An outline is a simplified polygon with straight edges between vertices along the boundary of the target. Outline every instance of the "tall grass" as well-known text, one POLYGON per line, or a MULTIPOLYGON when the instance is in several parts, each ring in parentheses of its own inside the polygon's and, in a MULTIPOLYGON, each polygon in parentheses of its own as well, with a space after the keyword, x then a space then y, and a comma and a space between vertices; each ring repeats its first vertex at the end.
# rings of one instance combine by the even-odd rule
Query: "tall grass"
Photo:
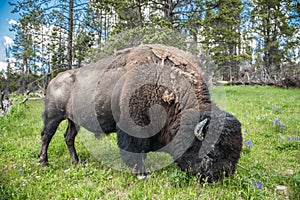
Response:
MULTIPOLYGON (((242 123, 244 146, 237 170, 234 176, 223 179, 219 182, 214 184, 200 183, 194 178, 183 172, 174 164, 170 165, 163 169, 152 173, 146 181, 140 181, 131 174, 114 170, 112 166, 105 165, 105 160, 102 161, 92 156, 82 141, 84 136, 78 136, 75 144, 82 163, 76 166, 71 164, 68 151, 63 138, 63 134, 66 128, 66 123, 61 124, 49 147, 49 154, 50 166, 44 169, 37 163, 37 159, 41 144, 40 139, 40 132, 43 126, 41 115, 43 107, 43 101, 29 101, 24 105, 15 104, 10 113, 7 117, 0 117, 0 199, 298 199, 300 195, 300 143, 299 139, 300 133, 300 89, 282 89, 271 87, 255 87, 231 86, 212 88, 213 97, 219 105, 235 115, 242 123), (284 189, 276 189, 278 185, 285 186, 284 189)), ((115 135, 113 134, 103 140, 115 141, 115 135)), ((115 142, 112 148, 117 148, 115 142)))

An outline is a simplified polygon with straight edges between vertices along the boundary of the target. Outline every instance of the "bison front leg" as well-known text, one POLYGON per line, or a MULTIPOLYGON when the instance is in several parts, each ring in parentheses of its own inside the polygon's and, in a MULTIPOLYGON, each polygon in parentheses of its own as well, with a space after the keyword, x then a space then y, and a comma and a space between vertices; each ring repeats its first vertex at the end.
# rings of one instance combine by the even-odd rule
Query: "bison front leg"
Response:
POLYGON ((43 167, 48 165, 48 159, 47 152, 49 144, 59 125, 62 120, 63 119, 58 118, 54 118, 50 119, 46 117, 45 116, 44 123, 44 127, 41 133, 42 145, 39 157, 39 161, 43 167))
POLYGON ((134 174, 140 179, 144 179, 146 176, 146 169, 143 163, 143 161, 146 157, 147 147, 149 142, 148 139, 142 138, 137 138, 130 135, 126 133, 119 128, 117 128, 117 132, 118 146, 120 150, 120 155, 123 162, 128 166, 133 168, 134 170, 134 174))
POLYGON ((66 131, 64 135, 65 141, 68 147, 70 155, 71 158, 73 163, 77 164, 79 161, 78 156, 76 152, 75 145, 74 147, 75 138, 78 132, 79 126, 77 125, 72 121, 68 119, 68 126, 66 131))

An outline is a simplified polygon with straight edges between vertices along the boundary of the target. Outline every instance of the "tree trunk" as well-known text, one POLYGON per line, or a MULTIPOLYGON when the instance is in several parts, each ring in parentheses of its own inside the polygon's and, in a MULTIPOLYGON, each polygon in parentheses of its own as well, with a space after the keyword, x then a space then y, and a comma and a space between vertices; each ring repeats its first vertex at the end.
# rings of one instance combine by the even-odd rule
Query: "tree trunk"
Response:
POLYGON ((72 53, 73 49, 72 50, 73 44, 73 20, 74 4, 74 0, 70 0, 69 5, 69 21, 68 38, 68 69, 72 69, 72 55, 73 57, 72 53))
POLYGON ((3 103, 4 97, 4 91, 3 93, 0 89, 0 108, 3 112, 4 111, 4 107, 3 103))
POLYGON ((142 12, 143 14, 142 9, 142 5, 141 0, 138 0, 138 6, 137 4, 138 10, 139 24, 139 25, 142 29, 143 25, 143 17, 142 14, 143 16, 142 12))

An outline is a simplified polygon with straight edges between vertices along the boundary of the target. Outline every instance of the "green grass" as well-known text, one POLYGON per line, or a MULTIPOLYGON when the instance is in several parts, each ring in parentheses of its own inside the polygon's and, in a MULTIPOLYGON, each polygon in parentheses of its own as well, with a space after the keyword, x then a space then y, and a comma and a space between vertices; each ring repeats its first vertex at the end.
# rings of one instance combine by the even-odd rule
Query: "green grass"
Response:
MULTIPOLYGON (((220 106, 236 116, 242 123, 244 141, 251 140, 253 144, 252 148, 244 146, 239 165, 233 177, 225 178, 216 184, 200 183, 193 177, 189 177, 186 173, 182 172, 173 164, 163 169, 151 173, 150 177, 145 181, 140 181, 131 174, 114 170, 115 166, 110 166, 104 161, 117 159, 110 155, 102 160, 94 156, 97 152, 90 152, 85 140, 89 136, 82 131, 76 141, 76 145, 81 164, 76 166, 71 164, 68 151, 63 139, 66 123, 62 123, 52 141, 49 148, 50 167, 43 168, 37 163, 37 159, 41 144, 40 139, 40 132, 43 126, 41 115, 43 107, 43 101, 28 101, 25 106, 15 105, 9 116, 0 118, 0 199, 286 199, 284 192, 275 192, 275 187, 282 184, 288 188, 288 199, 298 199, 300 195, 300 141, 296 141, 294 137, 300 136, 300 89, 283 89, 271 87, 256 87, 230 86, 212 88, 213 97, 220 106), (254 185, 254 181, 261 181, 263 185, 260 190, 254 185)), ((117 149, 114 133, 103 140, 105 144, 109 144, 116 153, 117 149)), ((108 149, 103 149, 102 157, 108 149)))

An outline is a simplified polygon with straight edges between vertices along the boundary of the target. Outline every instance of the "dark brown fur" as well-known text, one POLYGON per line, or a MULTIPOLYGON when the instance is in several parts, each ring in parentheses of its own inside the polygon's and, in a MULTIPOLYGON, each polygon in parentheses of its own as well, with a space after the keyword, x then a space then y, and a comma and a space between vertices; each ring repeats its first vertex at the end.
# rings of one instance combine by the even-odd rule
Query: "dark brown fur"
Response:
POLYGON ((148 151, 164 151, 170 153, 181 169, 190 171, 194 175, 199 175, 202 180, 206 178, 210 181, 219 180, 223 174, 228 175, 233 173, 240 155, 242 145, 241 130, 239 121, 231 115, 213 105, 196 58, 192 55, 176 48, 159 45, 145 45, 117 52, 113 55, 85 68, 63 72, 50 82, 46 93, 44 117, 44 128, 41 133, 42 139, 42 147, 39 161, 43 164, 48 164, 47 148, 60 122, 68 118, 68 126, 65 136, 66 143, 69 149, 71 158, 76 164, 79 160, 74 145, 74 141, 79 127, 82 126, 96 134, 103 133, 117 132, 118 142, 121 157, 126 164, 137 169, 137 173, 145 173, 145 168, 142 162, 148 151), (193 132, 195 125, 204 119, 210 119, 203 132, 206 139, 215 138, 214 147, 203 156, 199 156, 199 152, 205 145, 194 136, 193 132), (154 105, 160 105, 163 110, 151 111, 154 105), (125 123, 128 127, 121 126, 123 121, 127 122, 130 118, 135 124, 125 123), (162 128, 153 136, 152 130, 158 127, 162 128), (126 106, 129 106, 129 113, 125 113, 126 106), (216 113, 220 116, 220 120, 215 117, 216 113), (140 154, 132 156, 130 152, 140 154), (128 131, 132 129, 143 131, 128 131))

